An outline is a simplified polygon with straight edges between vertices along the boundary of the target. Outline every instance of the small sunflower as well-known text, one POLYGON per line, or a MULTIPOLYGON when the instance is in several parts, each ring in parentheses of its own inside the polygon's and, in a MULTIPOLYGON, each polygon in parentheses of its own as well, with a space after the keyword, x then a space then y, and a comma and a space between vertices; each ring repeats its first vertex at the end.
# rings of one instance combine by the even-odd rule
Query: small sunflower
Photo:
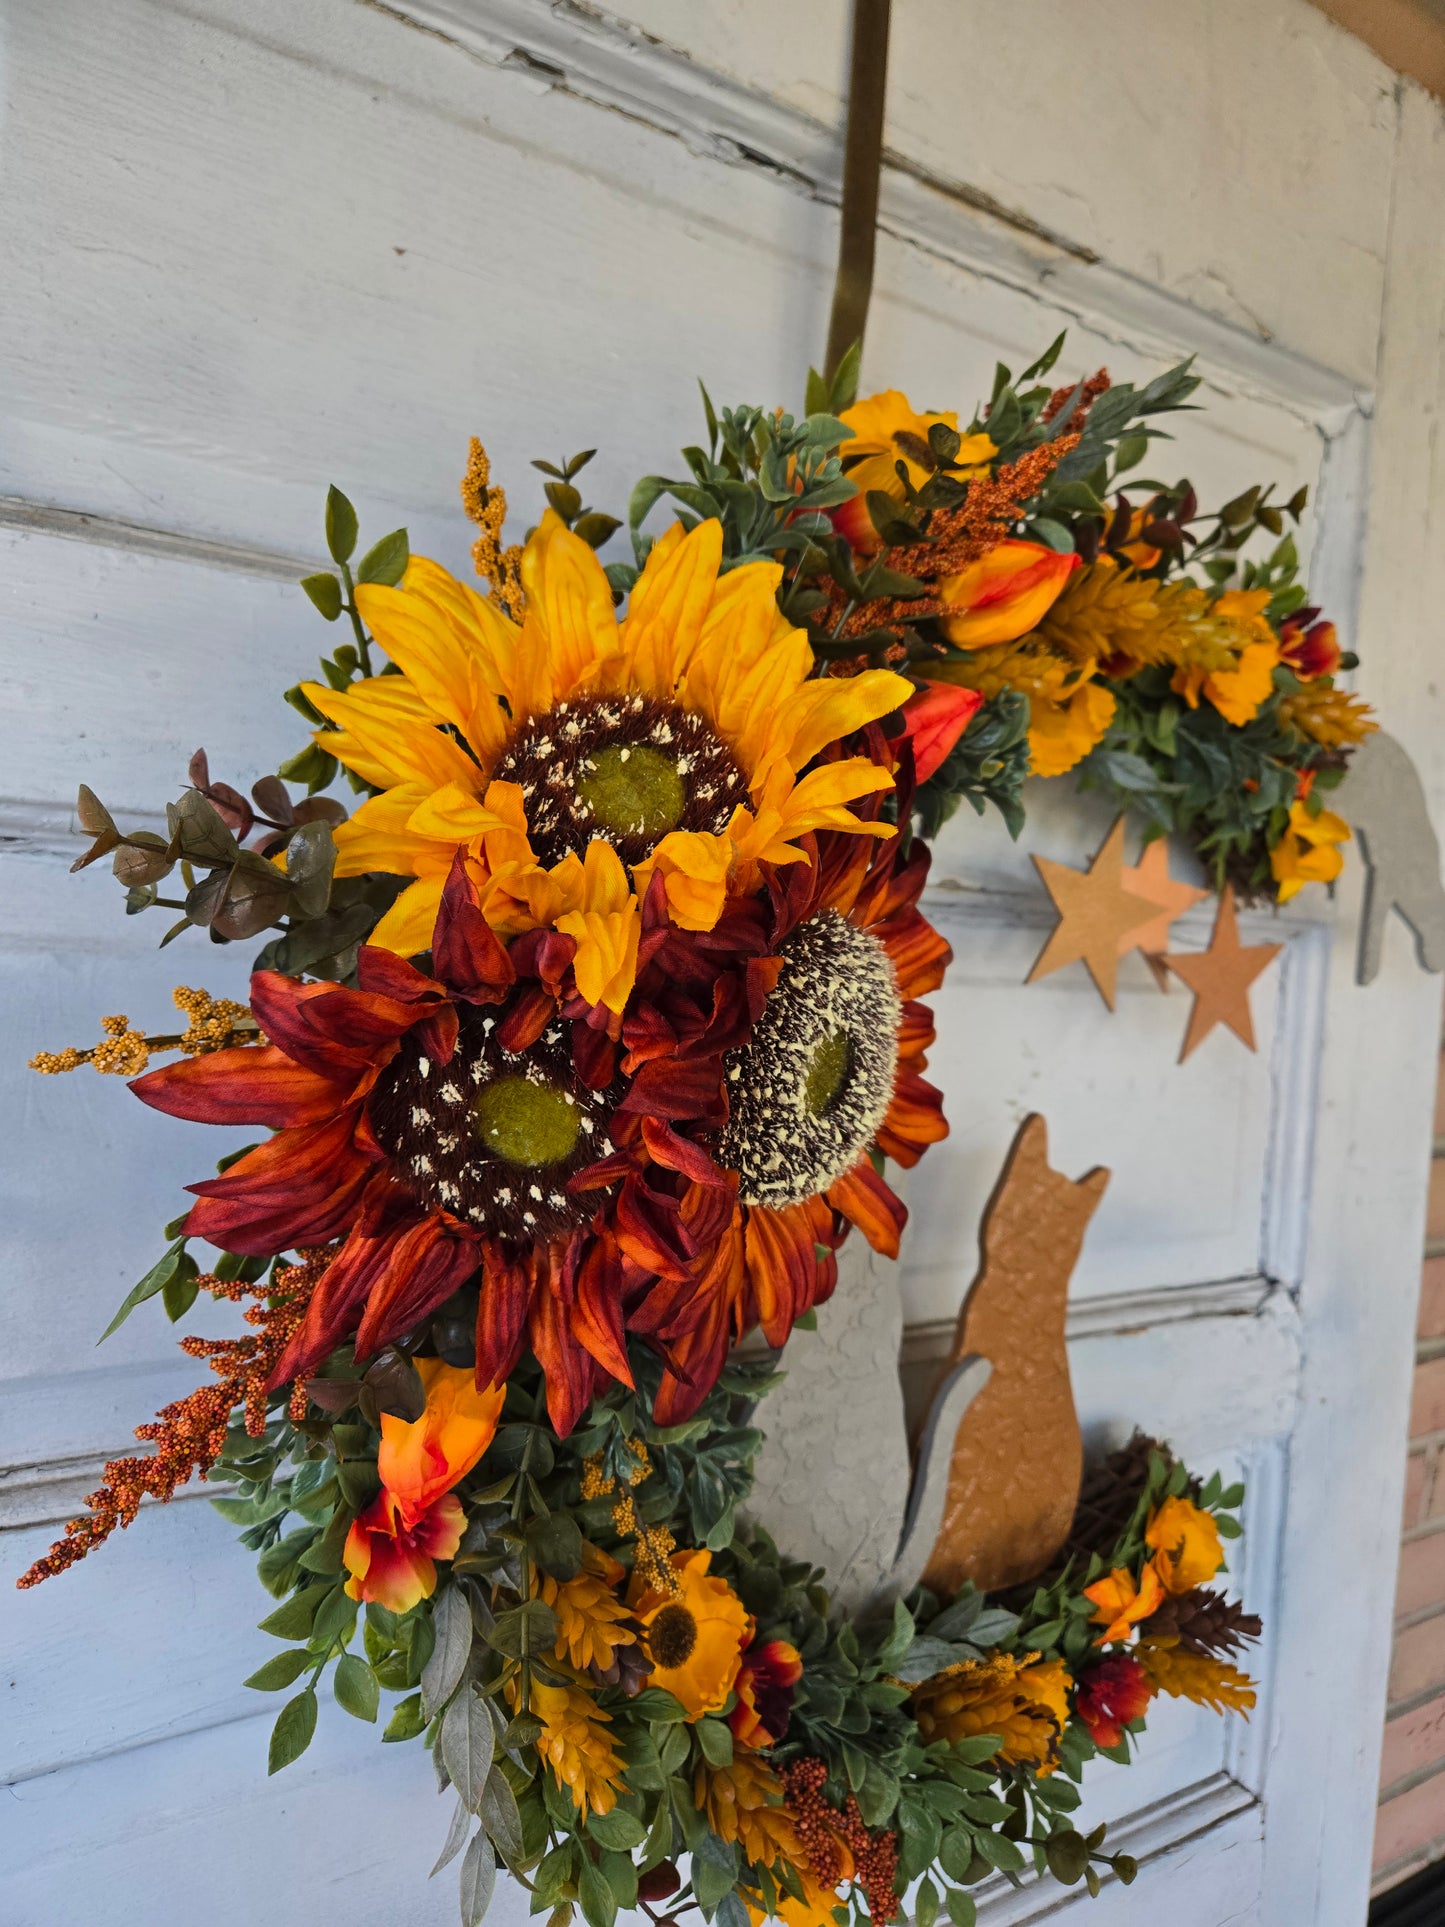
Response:
POLYGON ((673 1693, 693 1721, 721 1711, 733 1689, 744 1649, 752 1635, 752 1620, 727 1582, 709 1574, 710 1551, 683 1549, 672 1555, 676 1592, 653 1588, 635 1577, 629 1596, 629 1607, 645 1629, 644 1638, 653 1665, 649 1683, 673 1693))
POLYGON ((760 866, 800 862, 799 836, 823 829, 878 836, 885 827, 857 819, 847 805, 892 785, 888 771, 856 755, 809 768, 829 745, 898 708, 912 691, 905 679, 879 669, 848 680, 814 677, 810 644, 776 610, 777 564, 751 563, 721 575, 722 525, 706 519, 686 534, 677 524, 655 544, 619 624, 605 573, 592 551, 549 510, 521 560, 526 609, 521 625, 434 563, 415 558, 400 587, 361 586, 357 605, 400 674, 374 677, 341 692, 308 683, 304 692, 335 728, 317 736, 333 756, 382 791, 337 830, 338 876, 382 871, 416 878, 378 924, 372 942, 407 956, 425 950, 455 851, 465 849, 489 924, 505 937, 548 927, 574 938, 576 985, 586 1002, 622 1011, 635 974, 642 899, 653 874, 663 877, 669 916, 682 928, 711 931, 729 894, 755 887, 760 866))

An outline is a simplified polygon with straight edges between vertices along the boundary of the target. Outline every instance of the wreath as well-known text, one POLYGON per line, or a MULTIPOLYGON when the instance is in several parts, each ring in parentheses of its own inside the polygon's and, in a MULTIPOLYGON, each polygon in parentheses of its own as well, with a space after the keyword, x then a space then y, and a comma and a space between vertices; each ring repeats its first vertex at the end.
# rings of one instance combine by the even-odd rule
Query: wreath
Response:
POLYGON ((599 560, 621 522, 584 504, 581 457, 542 463, 548 509, 521 546, 504 546, 505 501, 476 442, 462 487, 485 595, 388 534, 357 560, 357 515, 333 489, 325 523, 333 567, 302 586, 350 635, 288 699, 314 726, 311 744, 243 797, 197 753, 164 835, 120 826, 84 788, 85 865, 109 854, 132 913, 166 905, 222 943, 270 932, 244 1004, 178 989, 185 1030, 152 1035, 110 1016, 98 1045, 38 1055, 36 1069, 113 1071, 162 1113, 263 1133, 207 1176, 109 1329, 154 1297, 179 1322, 203 1294, 244 1306, 246 1336, 181 1338, 213 1380, 137 1430, 154 1451, 110 1464, 85 1516, 19 1583, 55 1575, 194 1475, 214 1481, 277 1606, 261 1624, 283 1647, 247 1684, 287 1698, 270 1738, 272 1772, 306 1750, 326 1680, 339 1706, 396 1741, 422 1739, 457 1807, 439 1865, 460 1854, 462 1919, 480 1921, 501 1863, 559 1927, 640 1906, 652 1919, 842 1921, 975 1916, 968 1888, 990 1875, 1131 1880, 1135 1863, 1072 1824, 1088 1760, 1128 1761, 1155 1694, 1247 1713, 1255 1691, 1235 1660, 1261 1628, 1216 1586, 1243 1496, 1140 1437, 1087 1474, 1072 1523, 1041 1569, 1004 1591, 922 1585, 853 1615, 830 1608, 827 1576, 778 1547, 749 1508, 753 1461, 786 1383, 789 1334, 826 1316, 847 1237, 896 1257, 907 1213, 889 1179, 947 1133, 940 1094, 923 1075, 948 947, 920 909, 932 834, 963 797, 1022 825, 1022 775, 1071 769, 1192 843, 1219 883, 1278 898, 1339 868, 1335 821, 1321 803, 1369 718, 1333 679, 1348 664, 1302 590, 1269 493, 1253 489, 1202 523, 1189 486, 1126 480, 1197 384, 1185 367, 1137 391, 1097 377, 1049 390, 1058 343, 1015 383, 1005 369, 967 429, 889 393, 854 401, 849 362, 801 415, 706 406, 707 445, 685 450, 687 479, 640 481, 627 510, 635 561, 599 560), (1257 528, 1279 539, 1264 562, 1240 559, 1257 528), (645 524, 665 497, 676 517, 655 537, 645 524))

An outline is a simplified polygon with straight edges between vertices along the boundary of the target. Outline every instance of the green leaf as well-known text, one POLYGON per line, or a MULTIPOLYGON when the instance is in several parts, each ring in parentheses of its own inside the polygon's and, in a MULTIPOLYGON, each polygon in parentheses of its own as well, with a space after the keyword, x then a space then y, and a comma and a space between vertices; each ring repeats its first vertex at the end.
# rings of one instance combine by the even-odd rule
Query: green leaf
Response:
POLYGON ((580 1529, 575 1519, 559 1511, 543 1519, 533 1519, 526 1528, 526 1540, 533 1559, 549 1576, 564 1581, 575 1577, 581 1571, 583 1542, 580 1529))
POLYGON ((730 1766, 733 1760, 733 1735, 725 1720, 705 1717, 697 1722, 694 1731, 704 1757, 711 1766, 720 1768, 730 1766))
POLYGON ((369 549, 358 565, 355 579, 360 583, 395 587, 401 582, 410 561, 408 534, 404 527, 384 536, 369 549))
POLYGON ((509 1865, 516 1865, 526 1857, 521 1816, 513 1789, 500 1768, 494 1765, 487 1776, 479 1809, 480 1818, 498 1851, 509 1865))
POLYGON ((610 1885, 598 1866, 584 1857, 578 1881, 578 1896, 588 1927, 613 1927, 617 1911, 617 1902, 610 1885))
POLYGON ((442 1587, 434 1597, 432 1612, 435 1640, 432 1653, 422 1671, 421 1684, 423 1705, 429 1716, 436 1713, 451 1697, 462 1680, 473 1642, 473 1627, 470 1607, 460 1585, 442 1587))
POLYGON ((704 1827, 692 1843, 692 1885, 699 1904, 704 1910, 715 1907, 725 1894, 735 1886, 738 1874, 738 1855, 736 1845, 726 1845, 710 1828, 704 1827))
POLYGON ((337 1584, 320 1604, 312 1626, 312 1642, 329 1646, 334 1643, 345 1645, 354 1629, 358 1605, 345 1594, 344 1586, 337 1584))
POLYGON ((622 525, 619 519, 599 511, 590 511, 578 517, 573 532, 595 550, 603 546, 622 525))
POLYGON ((167 1315, 172 1323, 178 1322, 190 1310, 198 1295, 199 1268, 188 1252, 183 1254, 175 1270, 162 1288, 162 1302, 167 1315))
POLYGON ((946 1895, 947 1912, 954 1927, 976 1927, 977 1917, 977 1906, 971 1895, 957 1889, 949 1889, 946 1895))
POLYGON ((382 1736, 385 1742, 409 1740, 420 1736, 426 1729, 427 1721, 423 1712, 419 1693, 400 1701, 394 1709, 382 1736))
POLYGON ((302 579, 300 585, 321 615, 329 622, 337 620, 342 612, 343 604, 342 588, 338 578, 328 572, 320 572, 302 579))
POLYGON ((268 1757, 268 1775, 273 1775, 299 1757, 310 1744, 316 1725, 318 1705, 315 1689, 309 1688, 286 1704, 277 1719, 271 1735, 268 1757))
POLYGON ((186 1239, 182 1237, 176 1240, 157 1263, 130 1292, 97 1342, 102 1343, 120 1327, 139 1304, 163 1291, 176 1272, 185 1253, 186 1239))
POLYGON ((325 512, 325 526, 328 551, 337 565, 347 562, 354 550, 358 532, 358 524, 356 511, 346 496, 332 484, 328 491, 325 512))
POLYGON ((630 1702, 630 1712, 652 1722, 682 1722, 688 1718, 687 1710, 676 1697, 662 1688, 650 1687, 645 1689, 630 1702))
POLYGON ((281 1639, 290 1640, 306 1637, 311 1630, 321 1603, 334 1589, 329 1583, 319 1583, 304 1587, 259 1624, 259 1630, 281 1639))
POLYGON ((1026 1863, 1024 1854, 1016 1843, 992 1832, 981 1832, 974 1837, 978 1855, 1000 1871, 1020 1871, 1026 1863))
POLYGON ((968 1880, 974 1856, 974 1842, 972 1832, 964 1827, 953 1827, 944 1835, 938 1860, 944 1873, 954 1880, 962 1882, 968 1880))
POLYGON ((827 404, 830 412, 837 414, 852 406, 856 400, 861 363, 862 344, 860 340, 852 343, 840 359, 828 385, 827 404))
POLYGON ((484 1830, 479 1830, 470 1843, 463 1859, 460 1875, 460 1906, 462 1927, 478 1927, 486 1913, 495 1887, 496 1859, 490 1839, 484 1830))
POLYGON ((371 1666, 359 1656, 348 1653, 342 1655, 337 1662, 333 1682, 334 1697, 339 1705, 353 1717, 373 1724, 377 1717, 379 1702, 379 1687, 371 1666))
POLYGON ((1072 1885, 1081 1880, 1089 1863, 1089 1849, 1083 1837, 1071 1828, 1051 1835, 1044 1846, 1044 1854, 1051 1874, 1063 1884, 1072 1885))
POLYGON ((280 1690, 292 1684, 302 1672, 314 1665, 314 1658, 303 1648, 294 1648, 275 1655, 243 1682, 246 1687, 265 1692, 280 1690))
POLYGON ((629 1851, 642 1845, 646 1837, 646 1829, 639 1818, 619 1806, 614 1806, 607 1814, 592 1812, 587 1823, 587 1831, 601 1846, 620 1852, 629 1851))
POLYGON ((438 1742, 442 1760, 460 1797, 472 1813, 479 1810, 487 1778, 492 1768, 495 1748, 495 1729, 488 1706, 476 1691, 467 1689, 452 1701, 443 1717, 438 1742))
POLYGON ((938 1892, 931 1879, 925 1876, 918 1889, 914 1905, 914 1919, 918 1927, 934 1927, 940 1908, 940 1898, 938 1892))

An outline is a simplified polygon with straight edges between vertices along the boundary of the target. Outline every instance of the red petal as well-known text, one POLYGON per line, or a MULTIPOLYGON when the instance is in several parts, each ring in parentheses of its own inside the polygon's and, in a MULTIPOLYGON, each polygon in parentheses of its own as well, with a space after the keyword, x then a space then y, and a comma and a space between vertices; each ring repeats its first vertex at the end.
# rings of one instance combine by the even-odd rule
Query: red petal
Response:
POLYGON ((746 1225, 747 1267, 757 1317, 770 1344, 780 1347, 785 1343, 796 1319, 813 1305, 817 1292, 819 1268, 816 1231, 827 1227, 807 1205, 776 1210, 755 1205, 748 1210, 746 1225))
POLYGON ((557 1014, 556 1000, 539 983, 524 990, 512 1001, 497 1028, 497 1040, 503 1049, 519 1055, 538 1039, 557 1014))
POLYGON ((721 1057, 711 1056, 690 1059, 668 1058, 653 1060, 641 1066, 619 1108, 623 1112, 637 1113, 670 1120, 689 1119, 718 1124, 726 1121, 727 1111, 723 1093, 721 1057))
POLYGON ((276 1129, 314 1123, 334 1114, 347 1101, 351 1079, 338 1081, 302 1067, 272 1045, 236 1047, 173 1063, 132 1080, 129 1088, 146 1104, 169 1115, 212 1124, 260 1124, 276 1129))
POLYGON ((506 950, 480 911, 463 852, 456 852, 443 894, 433 936, 433 962, 438 976, 456 994, 475 1004, 490 1004, 502 1001, 515 979, 515 971, 506 950))
POLYGON ((442 985, 393 952, 370 945, 364 945, 357 951, 357 983, 363 992, 377 994, 401 1003, 417 1003, 444 998, 447 993, 442 985))
POLYGON ((389 1054, 386 1049, 425 1013, 425 1003, 408 1002, 331 983, 303 983, 273 971, 256 971, 251 980, 251 1006, 267 1037, 296 1062, 325 1076, 376 1068, 389 1054))
POLYGON ((559 1437, 565 1437, 572 1431, 590 1403, 601 1374, 592 1356, 573 1338, 568 1319, 568 1308, 549 1284, 537 1293, 530 1312, 529 1333, 533 1350, 545 1373, 548 1415, 559 1437))
POLYGON ((502 1247, 489 1242, 482 1245, 482 1273, 476 1333, 475 1381, 480 1390, 503 1383, 519 1362, 525 1341, 530 1303, 537 1281, 533 1252, 521 1258, 509 1257, 502 1247))
POLYGON ((481 1258, 477 1243, 471 1238, 455 1235, 441 1217, 434 1214, 404 1230, 396 1240, 389 1260, 370 1288, 356 1338, 357 1357, 366 1358, 394 1338, 410 1330, 473 1275, 481 1258))
POLYGON ((643 1139, 649 1154, 657 1164, 686 1175, 690 1180, 704 1185, 723 1186, 726 1182, 725 1174, 701 1146, 680 1136, 670 1125, 651 1117, 644 1117, 642 1124, 643 1139))
POLYGON ((922 1077, 909 1073, 899 1075, 887 1113, 876 1135, 877 1147, 906 1168, 913 1168, 929 1144, 941 1141, 949 1135, 949 1126, 943 1114, 942 1094, 922 1077))
POLYGON ((353 1147, 350 1112, 328 1122, 283 1131, 239 1160, 224 1175, 187 1187, 202 1199, 187 1215, 186 1232, 241 1254, 266 1256, 303 1245, 324 1244, 348 1232, 361 1194, 377 1167, 353 1147))
POLYGON ((675 1199, 664 1199, 632 1177, 623 1184, 614 1209, 614 1235, 620 1248, 639 1265, 666 1278, 685 1280, 697 1248, 681 1223, 675 1199))
POLYGON ((309 1373, 355 1329, 360 1311, 373 1284, 383 1274, 401 1237, 417 1223, 415 1208, 396 1185, 379 1173, 377 1183, 367 1198, 362 1215, 320 1279, 310 1300, 305 1319, 273 1371, 269 1382, 272 1388, 309 1373))
POLYGON ((874 1249, 891 1258, 898 1257, 902 1231, 907 1221, 907 1209, 874 1169, 865 1153, 853 1167, 831 1186, 826 1195, 830 1204, 857 1226, 874 1249))
POLYGON ((937 988, 942 982, 952 955, 951 947, 933 926, 915 909, 906 909, 889 921, 872 925, 872 932, 884 945, 892 961, 900 992, 905 1000, 912 1000, 937 988))
POLYGON ((623 1328, 621 1270, 616 1252, 602 1239, 594 1240, 577 1274, 575 1299, 571 1321, 573 1334, 610 1377, 631 1387, 635 1383, 627 1355, 623 1328))

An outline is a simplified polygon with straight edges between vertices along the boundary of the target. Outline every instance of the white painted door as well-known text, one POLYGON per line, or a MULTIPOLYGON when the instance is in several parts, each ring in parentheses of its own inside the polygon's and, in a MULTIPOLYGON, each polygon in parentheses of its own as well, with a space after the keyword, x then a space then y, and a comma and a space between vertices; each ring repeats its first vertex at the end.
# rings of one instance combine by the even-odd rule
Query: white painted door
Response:
MULTIPOLYGON (((234 994, 244 958, 195 943, 157 955, 148 921, 122 922, 108 877, 67 878, 77 780, 126 813, 154 810, 203 741, 218 775, 246 784, 299 741, 276 695, 318 652, 317 618, 289 584, 316 553, 325 482, 347 485, 375 532, 405 520, 416 548, 466 566, 455 488, 468 433, 480 431, 521 509, 530 458, 597 444, 594 495, 607 504, 692 434, 696 373, 720 400, 791 398, 825 331, 845 35, 842 0, 635 0, 608 13, 540 0, 0 0, 0 722, 5 1270, 0 1277, 0 1518, 7 1575, 40 1552, 136 1421, 195 1381, 159 1318, 136 1317, 98 1354, 92 1341, 141 1269, 195 1159, 188 1128, 135 1108, 117 1088, 39 1083, 21 1068, 31 1050, 90 1035, 104 1011, 157 1022, 176 978, 234 994)), ((952 1137, 921 1168, 903 1276, 911 1359, 928 1356, 974 1268, 977 1215, 1020 1115, 1045 1112, 1056 1166, 1115 1170, 1074 1284, 1073 1357, 1081 1408, 1095 1438, 1143 1424, 1251 1482, 1243 1590, 1268 1623, 1262 1702, 1250 1725, 1166 1709, 1132 1771, 1100 1767, 1086 1807, 1145 1860, 1138 1884, 1095 1904, 1095 1921, 1358 1925, 1364 1914, 1438 999, 1397 925, 1372 990, 1351 983, 1361 873, 1280 921, 1288 951, 1255 992, 1258 1056, 1221 1035, 1176 1068, 1184 1005, 1128 972, 1115 1018, 1070 974, 1020 988, 1047 914, 1023 852, 965 815, 940 850, 931 902, 958 955, 938 1005, 952 1137)), ((1445 480, 1439 469, 1445 139, 1439 110, 1298 0, 1189 0, 1145 11, 1123 0, 899 0, 879 274, 866 374, 936 406, 969 406, 999 356, 1017 365, 1067 322, 1070 366, 1134 377, 1197 350, 1209 413, 1180 422, 1181 457, 1206 497, 1266 476, 1315 489, 1311 582, 1363 656, 1362 686, 1441 796, 1439 649, 1445 480)), ((267 1652, 250 1562, 205 1503, 179 1500, 39 1592, 1 1591, 0 1918, 13 1927, 297 1921, 323 1909, 369 1925, 450 1921, 451 1891, 425 1885, 442 1821, 420 1758, 335 1715, 299 1766, 265 1779, 269 1707, 238 1685, 267 1652)), ((1028 847, 1078 862, 1106 825, 1059 786, 1031 798, 1028 847)), ((1089 1902, 1036 1888, 989 1902, 993 1923, 1086 1912, 1089 1902)))

